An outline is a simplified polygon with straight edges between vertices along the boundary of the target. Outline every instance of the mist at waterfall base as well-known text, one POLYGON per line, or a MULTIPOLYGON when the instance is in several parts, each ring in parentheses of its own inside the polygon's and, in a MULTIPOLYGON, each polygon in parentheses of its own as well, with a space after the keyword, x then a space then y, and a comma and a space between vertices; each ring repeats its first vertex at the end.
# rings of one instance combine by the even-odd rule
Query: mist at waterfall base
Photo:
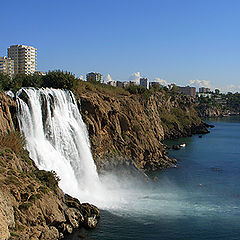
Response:
POLYGON ((175 144, 186 143, 186 147, 178 151, 170 151, 169 154, 179 160, 177 167, 156 173, 159 180, 155 183, 142 183, 128 190, 129 194, 128 204, 108 211, 101 211, 101 219, 99 224, 94 231, 90 231, 82 230, 67 238, 67 240, 86 239, 123 240, 127 239, 148 240, 218 240, 240 240, 240 234, 240 131, 240 119, 239 118, 228 118, 217 120, 212 120, 210 123, 215 125, 210 134, 204 135, 200 138, 196 135, 190 138, 184 138, 174 141, 168 141, 167 144, 171 145, 175 144))
POLYGON ((177 168, 173 168, 156 173, 159 182, 145 182, 130 176, 120 177, 116 175, 107 173, 98 177, 91 154, 87 131, 77 107, 74 97, 71 92, 51 89, 24 89, 24 93, 28 96, 26 101, 24 94, 18 93, 19 117, 20 126, 26 138, 27 146, 31 156, 35 161, 39 168, 47 170, 54 170, 61 178, 60 187, 66 192, 80 199, 95 204, 102 209, 100 223, 94 231, 86 231, 82 229, 66 239, 102 239, 106 240, 115 239, 185 239, 221 239, 227 240, 240 239, 240 230, 239 226, 240 214, 240 189, 239 185, 240 175, 240 123, 239 118, 211 122, 217 126, 201 138, 195 136, 168 143, 170 145, 185 142, 187 147, 169 153, 179 160, 177 168))
POLYGON ((135 183, 126 179, 119 180, 114 174, 106 173, 99 177, 91 153, 87 130, 80 113, 74 96, 71 91, 56 89, 43 89, 25 88, 18 91, 16 96, 18 105, 18 118, 20 129, 26 140, 26 145, 31 157, 39 168, 49 171, 55 171, 58 176, 61 179, 59 184, 63 191, 77 198, 82 202, 89 202, 105 209, 112 209, 121 206, 126 206, 130 197, 129 191, 135 183))

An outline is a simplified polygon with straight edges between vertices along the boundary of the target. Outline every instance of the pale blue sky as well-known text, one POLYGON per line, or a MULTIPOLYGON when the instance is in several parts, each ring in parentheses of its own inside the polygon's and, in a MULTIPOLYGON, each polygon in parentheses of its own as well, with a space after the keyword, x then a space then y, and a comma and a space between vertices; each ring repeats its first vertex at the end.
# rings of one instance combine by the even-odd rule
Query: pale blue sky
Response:
POLYGON ((212 87, 224 87, 233 84, 236 90, 240 91, 240 9, 240 1, 235 0, 93 0, 63 1, 59 0, 23 1, 13 0, 11 1, 1 1, 1 20, 0 55, 6 55, 6 48, 14 44, 25 44, 35 46, 38 50, 38 70, 46 71, 56 69, 68 70, 78 75, 84 75, 90 71, 100 72, 104 75, 111 74, 112 79, 127 80, 131 74, 138 72, 143 76, 148 77, 152 80, 159 78, 185 86, 191 80, 205 80, 205 85, 210 83, 212 87))

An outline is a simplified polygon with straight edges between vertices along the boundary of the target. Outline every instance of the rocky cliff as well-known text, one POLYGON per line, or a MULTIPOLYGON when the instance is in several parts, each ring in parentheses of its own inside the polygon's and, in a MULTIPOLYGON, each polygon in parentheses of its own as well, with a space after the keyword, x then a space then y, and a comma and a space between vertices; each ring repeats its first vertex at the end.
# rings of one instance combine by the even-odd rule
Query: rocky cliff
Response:
POLYGON ((16 115, 16 103, 3 93, 0 93, 0 186, 0 240, 11 239, 20 239, 25 240, 29 239, 54 240, 62 238, 66 234, 71 233, 73 229, 83 227, 92 228, 96 226, 99 216, 99 211, 95 206, 88 204, 82 204, 76 199, 64 194, 58 186, 58 179, 54 173, 38 169, 30 158, 28 153, 23 147, 25 142, 18 132, 14 130, 14 123, 16 115))
POLYGON ((148 95, 144 94, 131 94, 127 91, 118 93, 114 88, 106 90, 100 86, 92 86, 88 83, 82 83, 75 92, 80 104, 82 115, 88 127, 94 158, 99 170, 112 169, 120 165, 128 165, 133 166, 142 171, 148 171, 167 168, 176 163, 176 160, 169 159, 166 153, 166 148, 162 142, 164 139, 177 138, 183 136, 190 136, 194 133, 202 133, 207 131, 204 124, 198 116, 194 108, 194 101, 190 98, 177 94, 167 92, 163 90, 149 92, 148 95))
POLYGON ((227 112, 222 110, 219 106, 209 106, 202 104, 201 104, 195 109, 197 109, 199 116, 199 117, 204 118, 221 117, 227 114, 227 112))

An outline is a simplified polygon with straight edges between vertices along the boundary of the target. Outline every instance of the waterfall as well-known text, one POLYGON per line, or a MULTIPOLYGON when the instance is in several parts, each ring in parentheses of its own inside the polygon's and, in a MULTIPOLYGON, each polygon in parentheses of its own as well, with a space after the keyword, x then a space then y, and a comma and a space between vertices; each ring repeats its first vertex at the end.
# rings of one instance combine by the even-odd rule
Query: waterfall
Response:
POLYGON ((101 190, 101 186, 95 165, 91 153, 87 130, 80 113, 74 96, 72 92, 67 90, 51 89, 45 89, 23 88, 17 92, 18 118, 20 129, 24 135, 26 140, 26 147, 29 152, 31 157, 39 168, 50 171, 55 171, 60 178, 60 186, 64 192, 69 194, 82 200, 87 200, 101 190))

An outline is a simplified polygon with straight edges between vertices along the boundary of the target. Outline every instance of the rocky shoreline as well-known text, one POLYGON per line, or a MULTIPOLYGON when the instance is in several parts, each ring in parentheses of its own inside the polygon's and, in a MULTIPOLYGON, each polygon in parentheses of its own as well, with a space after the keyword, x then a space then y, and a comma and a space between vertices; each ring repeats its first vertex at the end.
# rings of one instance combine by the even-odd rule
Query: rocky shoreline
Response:
POLYGON ((199 134, 208 133, 207 125, 200 119, 195 109, 195 103, 193 99, 182 95, 173 95, 166 92, 154 92, 148 97, 138 94, 131 94, 129 95, 108 93, 87 89, 83 86, 80 92, 76 91, 75 94, 79 100, 79 104, 83 119, 88 127, 93 156, 99 172, 107 170, 107 171, 124 166, 133 166, 140 171, 147 173, 159 169, 165 169, 176 164, 176 160, 168 158, 166 148, 162 141, 168 139, 173 139, 199 134))

